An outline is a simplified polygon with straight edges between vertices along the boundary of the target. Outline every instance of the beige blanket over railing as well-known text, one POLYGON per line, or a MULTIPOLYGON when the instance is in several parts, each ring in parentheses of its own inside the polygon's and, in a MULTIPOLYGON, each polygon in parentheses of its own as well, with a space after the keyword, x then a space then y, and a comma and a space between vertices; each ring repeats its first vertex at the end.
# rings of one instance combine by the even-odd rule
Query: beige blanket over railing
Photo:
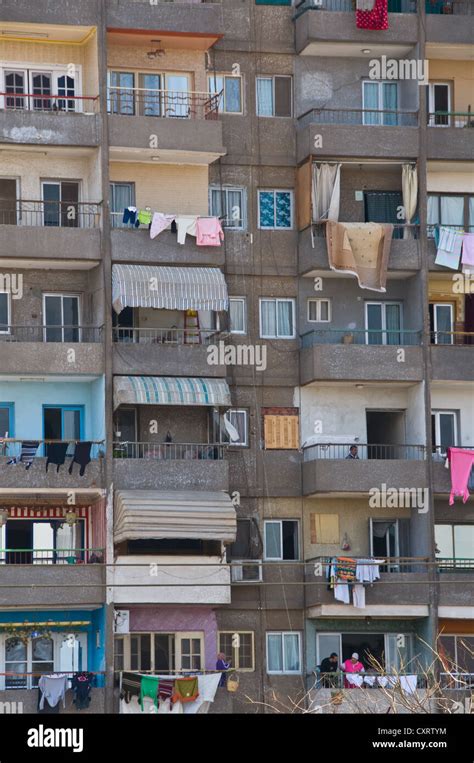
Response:
POLYGON ((386 281, 391 242, 393 233, 393 225, 376 223, 345 223, 329 221, 326 224, 326 237, 328 256, 330 268, 335 271, 355 275, 361 288, 382 292, 386 292, 386 281))

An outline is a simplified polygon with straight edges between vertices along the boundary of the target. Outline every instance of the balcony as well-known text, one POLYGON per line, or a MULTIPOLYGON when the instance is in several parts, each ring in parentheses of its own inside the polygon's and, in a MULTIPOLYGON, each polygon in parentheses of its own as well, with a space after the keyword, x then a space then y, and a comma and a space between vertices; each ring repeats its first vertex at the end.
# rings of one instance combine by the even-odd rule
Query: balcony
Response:
POLYGON ((133 30, 147 30, 165 35, 167 39, 172 38, 173 34, 180 35, 185 35, 192 38, 192 48, 198 50, 206 50, 222 36, 224 31, 223 24, 221 2, 201 2, 201 0, 161 0, 151 5, 149 0, 107 0, 107 26, 109 30, 118 31, 127 30, 128 34, 133 30))
POLYGON ((101 255, 101 239, 100 228, 102 207, 101 203, 83 202, 64 202, 20 199, 13 203, 2 202, 0 206, 0 251, 3 257, 9 257, 31 259, 44 259, 91 260, 99 260, 101 255))
POLYGON ((418 134, 417 129, 419 121, 418 111, 378 111, 359 109, 324 109, 311 109, 298 118, 297 133, 297 163, 303 162, 314 153, 314 146, 317 145, 316 136, 320 136, 325 155, 334 157, 395 158, 415 158, 418 154, 418 134))
POLYGON ((178 244, 176 234, 166 230, 159 234, 158 239, 151 240, 148 230, 132 228, 120 228, 123 213, 112 213, 112 228, 111 235, 112 257, 114 262, 123 262, 141 264, 177 265, 196 266, 223 266, 225 259, 225 246, 217 247, 197 246, 195 238, 187 235, 185 245, 178 244))
POLYGON ((81 441, 63 440, 32 440, 9 438, 1 438, 0 443, 0 489, 21 489, 74 488, 102 488, 104 475, 103 441, 91 441, 91 461, 87 464, 83 476, 79 476, 79 465, 71 463, 74 452, 74 445, 81 441), (57 469, 55 463, 50 463, 46 472, 47 458, 45 454, 48 445, 70 443, 64 464, 57 469), (68 472, 72 466, 72 474, 68 472))
POLYGON ((317 381, 331 380, 338 381, 407 381, 418 382, 423 380, 424 372, 421 346, 422 332, 413 330, 393 331, 352 330, 342 329, 325 329, 307 332, 301 336, 300 369, 300 379, 302 385, 317 381), (397 354, 402 346, 405 352, 405 362, 401 363, 397 362, 397 354))
POLYGON ((345 616, 354 617, 361 616, 397 616, 397 608, 405 607, 406 616, 410 611, 410 607, 427 607, 429 600, 429 563, 425 557, 401 557, 385 558, 385 563, 380 570, 380 579, 365 587, 366 600, 366 608, 361 610, 342 603, 334 598, 334 591, 328 590, 327 565, 332 561, 326 557, 316 557, 305 561, 305 582, 307 617, 313 617, 317 615, 341 617, 345 616))
POLYGON ((417 43, 417 0, 388 0, 389 20, 389 30, 379 31, 357 29, 355 22, 354 6, 351 0, 322 0, 318 5, 310 0, 297 3, 295 16, 296 48, 297 54, 312 55, 322 55, 318 48, 323 44, 331 44, 333 51, 339 45, 346 43, 356 46, 369 42, 377 46, 385 46, 385 52, 389 53, 391 45, 404 45, 409 47, 417 43))
POLYGON ((226 377, 226 366, 221 364, 211 365, 208 361, 208 347, 221 343, 227 336, 226 332, 198 329, 154 328, 114 328, 114 344, 113 373, 125 376, 132 368, 142 375, 162 375, 179 376, 185 368, 186 375, 201 377, 226 377))
POLYGON ((388 488, 395 487, 399 490, 414 490, 427 488, 426 459, 426 448, 422 445, 366 444, 356 443, 358 459, 346 458, 355 442, 344 444, 333 444, 329 443, 312 445, 303 449, 303 494, 308 495, 327 492, 354 492, 368 493, 372 488, 384 485, 388 488))
POLYGON ((90 374, 104 374, 103 327, 75 326, 26 326, 13 325, 1 327, 0 343, 2 362, 2 372, 6 374, 63 374, 67 375, 90 374), (71 349, 74 351, 74 359, 72 363, 71 349))
POLYGON ((18 95, 0 91, 0 134, 4 143, 21 145, 25 143, 46 146, 99 146, 101 141, 101 129, 99 113, 99 96, 60 96, 52 94, 44 96, 25 93, 18 95))
POLYGON ((105 602, 105 582, 104 549, 85 548, 56 551, 49 549, 33 549, 0 549, 0 607, 51 607, 68 606, 73 599, 75 605, 88 606, 99 606, 105 602))
POLYGON ((462 161, 472 162, 474 155, 474 117, 471 113, 437 112, 428 114, 427 149, 427 159, 462 161))
POLYGON ((427 43, 442 43, 456 45, 472 45, 474 34, 474 10, 471 0, 426 0, 426 37, 427 43))
POLYGON ((108 87, 109 137, 111 151, 111 159, 119 161, 125 157, 137 160, 150 160, 158 154, 160 161, 170 163, 209 164, 225 154, 223 143, 222 123, 219 119, 218 106, 222 94, 214 95, 204 92, 157 90, 138 88, 108 87), (156 136, 157 143, 155 148, 150 148, 150 136, 156 136))
POLYGON ((229 487, 228 465, 225 460, 226 446, 221 444, 205 443, 161 443, 139 442, 116 442, 113 447, 114 461, 114 484, 117 489, 139 489, 174 490, 179 486, 180 490, 227 491, 229 487))
POLYGON ((2 21, 25 23, 30 25, 34 23, 59 25, 59 24, 75 26, 80 25, 97 25, 99 21, 99 8, 97 0, 35 0, 34 4, 25 5, 15 0, 2 0, 1 7, 2 21))
POLYGON ((472 382, 474 375, 474 332, 433 332, 431 336, 431 346, 430 350, 431 356, 432 380, 442 380, 472 382))
POLYGON ((115 604, 227 604, 231 602, 231 584, 230 565, 223 563, 220 556, 181 556, 136 555, 132 556, 117 556, 113 570, 113 599, 115 604))
MULTIPOLYGON (((474 590, 474 558, 437 558, 437 562, 439 575, 439 606, 454 607, 471 607, 474 590)), ((474 475, 471 475, 471 483, 474 483, 474 475)), ((472 489, 474 484, 470 484, 472 489)))

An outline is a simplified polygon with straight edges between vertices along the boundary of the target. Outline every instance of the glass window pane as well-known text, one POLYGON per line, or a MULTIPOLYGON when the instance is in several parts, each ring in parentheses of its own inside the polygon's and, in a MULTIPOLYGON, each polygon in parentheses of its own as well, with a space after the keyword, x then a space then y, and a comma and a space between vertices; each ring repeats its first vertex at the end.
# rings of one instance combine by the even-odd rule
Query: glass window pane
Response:
POLYGON ((470 232, 474 232, 474 196, 470 196, 472 197, 469 197, 469 205, 468 203, 469 214, 468 227, 470 232))
POLYGON ((383 109, 387 112, 383 116, 383 123, 386 125, 397 125, 397 113, 393 113, 398 110, 398 87, 396 83, 382 83, 383 103, 383 109))
POLYGON ((242 200, 242 191, 233 191, 229 190, 227 193, 227 198, 226 219, 225 223, 227 227, 242 227, 243 223, 242 200))
POLYGON ((320 320, 323 321, 329 321, 329 302, 326 300, 321 300, 320 303, 320 320))
POLYGON ((340 639, 339 634, 321 634, 317 636, 318 653, 317 654, 318 665, 322 662, 322 660, 329 657, 333 653, 337 653, 339 661, 341 661, 340 646, 340 639))
POLYGON ((44 226, 55 227, 60 226, 60 185, 57 183, 44 183, 43 186, 44 214, 44 226))
POLYGON ((367 343, 373 345, 378 345, 383 343, 383 339, 381 331, 382 329, 382 304, 367 304, 367 327, 368 331, 367 338, 367 343))
POLYGON ((464 196, 442 196, 440 201, 441 215, 441 219, 440 221, 442 225, 454 226, 458 226, 462 227, 464 224, 464 196))
POLYGON ((437 344, 452 344, 452 336, 451 332, 453 331, 452 319, 453 313, 452 306, 448 304, 444 305, 434 305, 436 325, 436 334, 435 339, 437 344))
POLYGON ((277 333, 279 337, 289 337, 293 336, 293 303, 290 301, 280 301, 277 302, 277 333))
POLYGON ((4 330, 8 325, 8 294, 4 293, 0 293, 0 331, 4 330))
POLYGON ((269 300, 261 300, 261 334, 265 337, 274 337, 277 335, 276 314, 276 306, 275 301, 269 300))
POLYGON ((439 525, 435 525, 435 542, 437 550, 437 557, 449 559, 454 558, 453 536, 452 525, 439 525))
POLYGON ((299 640, 299 634, 284 634, 283 640, 284 650, 284 667, 285 671, 295 672, 300 670, 299 640))
POLYGON ((143 670, 151 670, 151 634, 142 634, 140 637, 140 652, 141 650, 140 669, 143 670))
POLYGON ((264 228, 275 228, 275 194, 271 191, 259 191, 259 227, 264 228))
POLYGON ((286 116, 290 117, 292 112, 291 103, 291 78, 287 77, 275 76, 275 115, 284 117, 286 116))
POLYGON ((268 559, 281 559, 281 524, 278 522, 265 522, 265 554, 268 559))
POLYGON ((397 304, 385 304, 386 334, 386 344, 391 345, 396 345, 400 344, 401 336, 400 338, 401 320, 401 306, 397 304))
POLYGON ((52 639, 40 637, 32 639, 32 656, 35 661, 53 661, 53 643, 52 639))
POLYGON ((245 313, 244 310, 245 304, 243 300, 236 300, 230 299, 229 303, 230 323, 230 328, 231 332, 237 332, 241 333, 245 332, 245 322, 244 317, 245 313))
POLYGON ((455 440, 455 416, 451 413, 444 413, 440 412, 438 415, 439 419, 439 424, 440 440, 439 444, 444 452, 449 447, 453 447, 456 445, 455 440))
POLYGON ((6 407, 0 407, 0 437, 5 437, 10 430, 10 409, 6 407))
POLYGON ((268 671, 283 671, 283 663, 282 640, 281 634, 268 634, 267 639, 267 667, 268 671))
POLYGON ((237 76, 227 76, 225 79, 225 111, 230 113, 235 112, 242 112, 241 103, 241 79, 237 76))
POLYGON ((259 77, 257 80, 257 116, 273 116, 273 82, 272 78, 263 78, 259 77))
POLYGON ((65 296, 63 300, 64 337, 64 341, 69 342, 79 342, 79 329, 77 328, 79 324, 79 302, 78 297, 73 297, 65 296))
POLYGON ((6 639, 5 650, 5 661, 19 661, 26 660, 27 656, 27 644, 14 637, 6 639))
POLYGON ((379 99, 379 84, 371 82, 364 81, 363 86, 364 111, 363 116, 364 124, 371 125, 380 124, 379 99))
POLYGON ((292 213, 291 192, 276 192, 276 212, 275 214, 276 220, 275 224, 277 228, 283 228, 287 229, 292 227, 292 213))
POLYGON ((454 545, 455 557, 459 559, 474 559, 474 525, 454 525, 454 545))
POLYGON ((282 521, 282 527, 283 559, 285 560, 294 560, 298 558, 298 524, 294 521, 282 521))

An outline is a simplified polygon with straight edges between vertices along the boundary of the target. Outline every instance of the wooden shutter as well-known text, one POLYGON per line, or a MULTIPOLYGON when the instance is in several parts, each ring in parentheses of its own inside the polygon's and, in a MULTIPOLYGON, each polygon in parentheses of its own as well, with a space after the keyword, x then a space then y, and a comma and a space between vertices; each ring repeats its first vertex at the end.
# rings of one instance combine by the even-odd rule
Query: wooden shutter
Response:
POLYGON ((339 530, 339 514, 328 514, 310 513, 310 540, 311 544, 339 544, 340 535, 339 530))
POLYGON ((299 449, 299 425, 298 416, 290 416, 264 415, 264 436, 266 449, 299 449))
POLYGON ((302 230, 311 225, 312 219, 311 189, 312 179, 312 162, 309 158, 308 161, 301 165, 296 172, 296 189, 297 211, 297 217, 298 229, 302 230))

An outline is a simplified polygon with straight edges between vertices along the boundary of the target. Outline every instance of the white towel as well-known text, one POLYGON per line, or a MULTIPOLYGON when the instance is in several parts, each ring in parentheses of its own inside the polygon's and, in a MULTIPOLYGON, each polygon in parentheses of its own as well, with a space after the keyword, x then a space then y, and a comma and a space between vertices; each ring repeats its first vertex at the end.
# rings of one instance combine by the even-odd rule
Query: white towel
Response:
POLYGON ((355 584, 353 587, 353 606, 357 608, 365 608, 365 589, 364 585, 360 584, 355 584))

